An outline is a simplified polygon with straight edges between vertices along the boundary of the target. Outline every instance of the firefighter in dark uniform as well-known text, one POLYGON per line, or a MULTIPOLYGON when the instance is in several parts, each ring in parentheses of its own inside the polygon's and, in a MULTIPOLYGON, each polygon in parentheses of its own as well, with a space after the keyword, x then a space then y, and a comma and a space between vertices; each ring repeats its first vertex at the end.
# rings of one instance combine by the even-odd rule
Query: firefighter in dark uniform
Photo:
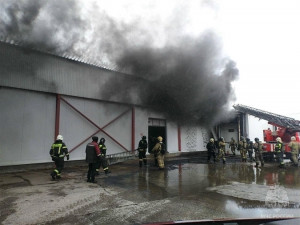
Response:
POLYGON ((138 149, 139 155, 139 165, 141 168, 144 162, 144 165, 147 165, 146 151, 148 146, 147 139, 146 141, 146 136, 144 136, 141 138, 143 139, 139 141, 138 149))
POLYGON ((98 161, 101 154, 98 144, 98 138, 97 136, 93 136, 92 138, 92 142, 86 145, 86 161, 89 165, 89 167, 87 175, 87 182, 96 183, 95 178, 95 174, 98 161))
POLYGON ((253 146, 253 147, 255 151, 255 156, 256 166, 254 167, 258 167, 259 165, 259 160, 261 163, 261 167, 265 166, 264 165, 263 154, 263 145, 261 141, 259 141, 259 138, 255 138, 255 142, 253 146))
POLYGON ((108 163, 106 157, 107 148, 105 144, 105 139, 103 138, 101 138, 99 142, 99 147, 101 154, 99 160, 97 164, 96 174, 98 175, 100 170, 101 165, 103 169, 106 175, 107 174, 109 173, 108 163))
POLYGON ((277 143, 275 145, 275 150, 276 158, 279 163, 279 167, 282 168, 284 168, 284 162, 283 158, 284 150, 284 144, 282 142, 281 138, 279 137, 276 138, 277 143))
POLYGON ((214 140, 212 137, 208 143, 207 143, 206 147, 208 151, 208 155, 207 162, 210 163, 211 156, 213 156, 213 160, 215 164, 216 161, 216 153, 215 155, 216 150, 216 146, 214 142, 214 140))
POLYGON ((61 177, 61 173, 64 167, 64 158, 66 155, 68 161, 69 159, 69 155, 68 150, 64 142, 63 141, 63 137, 62 135, 58 135, 55 142, 52 145, 49 153, 55 163, 56 168, 55 168, 51 174, 50 174, 53 180, 62 178, 61 177))

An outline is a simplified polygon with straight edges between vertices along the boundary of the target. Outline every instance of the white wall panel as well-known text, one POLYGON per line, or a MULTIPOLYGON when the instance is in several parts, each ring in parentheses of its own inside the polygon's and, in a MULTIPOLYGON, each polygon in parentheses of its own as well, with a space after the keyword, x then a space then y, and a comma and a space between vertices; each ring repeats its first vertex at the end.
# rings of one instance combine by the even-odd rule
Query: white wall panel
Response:
POLYGON ((149 112, 143 108, 135 107, 135 149, 139 148, 138 147, 138 144, 142 137, 143 136, 145 135, 147 138, 148 140, 148 114, 149 112))
POLYGON ((55 96, 34 92, 30 92, 21 90, 1 88, 0 91, 0 122, 1 126, 0 133, 0 165, 10 165, 46 162, 50 161, 49 152, 53 140, 55 115, 55 96))
MULTIPOLYGON (((54 139, 56 100, 56 95, 16 89, 4 88, 0 88, 0 102, 1 106, 0 111, 1 114, 0 119, 1 126, 0 133, 0 166, 47 162, 51 161, 49 154, 49 150, 54 139)), ((126 113, 108 126, 104 130, 128 150, 132 149, 132 110, 131 106, 74 97, 61 96, 67 101, 100 127, 104 126, 126 111, 126 113)), ((60 112, 60 133, 63 137, 68 149, 71 150, 86 138, 98 130, 97 128, 63 101, 61 99, 60 112)), ((203 128, 195 126, 181 128, 182 151, 194 151, 203 150, 202 146, 204 142, 203 128)), ((135 149, 143 135, 148 136, 148 118, 166 119, 163 116, 148 109, 135 107, 135 149)), ((168 151, 172 153, 178 152, 178 132, 177 124, 167 120, 166 129, 168 151)), ((100 138, 105 137, 109 155, 126 151, 109 137, 100 131, 96 135, 100 138)), ((87 143, 91 141, 91 137, 71 153, 71 160, 85 159, 85 148, 87 143)))
POLYGON ((203 127, 198 126, 194 126, 190 125, 192 126, 185 126, 181 127, 181 136, 182 150, 183 152, 200 151, 205 151, 206 149, 206 147, 205 147, 208 140, 208 135, 206 134, 210 133, 203 127))
MULTIPOLYGON (((131 107, 124 105, 120 105, 113 103, 102 102, 93 100, 61 96, 73 106, 101 128, 103 127, 123 113, 128 110, 128 112, 105 128, 104 131, 114 138, 118 142, 126 148, 126 149, 131 150, 131 107)), ((78 144, 98 130, 98 128, 91 123, 63 101, 61 101, 60 128, 60 132, 65 138, 66 145, 71 149, 78 145, 78 144)), ((107 154, 112 154, 126 151, 108 136, 100 131, 96 134, 99 138, 103 137, 107 140, 105 143, 108 149, 107 154)), ((87 143, 91 141, 91 138, 77 148, 71 153, 71 159, 85 159, 85 148, 87 143)))
MULTIPOLYGON (((231 124, 225 124, 221 126, 220 135, 220 137, 223 137, 225 141, 225 142, 230 142, 232 137, 236 140, 234 141, 238 141, 238 128, 237 124, 233 123, 229 123, 231 124)), ((226 150, 230 148, 228 143, 226 145, 226 150)))
POLYGON ((167 146, 168 152, 173 153, 177 153, 179 151, 178 144, 178 127, 176 123, 168 122, 167 123, 167 141, 168 139, 167 146))

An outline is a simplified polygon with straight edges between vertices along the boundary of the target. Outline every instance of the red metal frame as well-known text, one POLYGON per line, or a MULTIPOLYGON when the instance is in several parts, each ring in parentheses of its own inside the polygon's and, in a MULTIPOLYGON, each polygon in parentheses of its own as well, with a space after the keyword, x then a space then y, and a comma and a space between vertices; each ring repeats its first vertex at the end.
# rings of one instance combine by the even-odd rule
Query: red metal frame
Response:
MULTIPOLYGON (((122 148, 126 151, 130 151, 105 131, 104 132, 104 128, 105 128, 114 122, 125 114, 129 111, 132 109, 130 109, 126 110, 114 119, 101 128, 95 123, 66 100, 58 94, 57 96, 56 105, 56 112, 55 131, 55 139, 59 132, 60 112, 60 106, 61 100, 64 102, 74 110, 87 120, 96 127, 98 128, 98 130, 82 141, 77 145, 68 152, 70 152, 74 151, 77 148, 90 138, 96 134, 101 131, 102 132, 111 139, 122 148)), ((134 107, 132 110, 132 132, 135 132, 134 128, 135 124, 135 118, 134 107)), ((132 143, 132 147, 134 147, 134 143, 132 143)), ((132 140, 134 140, 134 136, 133 135, 132 140)))
MULTIPOLYGON (((73 151, 81 145, 88 140, 93 136, 100 132, 101 131, 99 128, 98 130, 82 141, 77 145, 70 150, 69 153, 73 151)), ((111 124, 121 117, 129 111, 131 109, 129 109, 125 111, 117 117, 101 128, 104 129, 111 124)), ((124 150, 128 151, 127 149, 124 150)))
POLYGON ((181 128, 179 124, 178 127, 178 151, 181 152, 181 128))
POLYGON ((59 132, 60 118, 60 96, 58 93, 56 96, 56 107, 55 122, 55 129, 54 140, 55 142, 57 135, 58 137, 59 132))

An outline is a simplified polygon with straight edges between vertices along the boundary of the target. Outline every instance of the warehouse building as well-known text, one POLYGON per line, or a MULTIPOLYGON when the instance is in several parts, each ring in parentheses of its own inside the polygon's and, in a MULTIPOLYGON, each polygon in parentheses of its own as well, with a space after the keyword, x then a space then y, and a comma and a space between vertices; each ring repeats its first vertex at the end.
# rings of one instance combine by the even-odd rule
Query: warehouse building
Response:
POLYGON ((0 41, 0 101, 1 105, 0 112, 0 166, 50 162, 49 149, 58 133, 62 135, 69 150, 71 160, 81 160, 85 158, 85 147, 93 135, 105 138, 108 149, 108 154, 131 152, 136 149, 141 136, 153 137, 162 136, 170 153, 197 151, 204 151, 211 132, 200 126, 180 126, 149 107, 141 104, 139 97, 134 95, 135 89, 144 81, 137 77, 108 69, 93 64, 68 57, 55 55, 0 41), (125 85, 111 86, 112 82, 125 85))

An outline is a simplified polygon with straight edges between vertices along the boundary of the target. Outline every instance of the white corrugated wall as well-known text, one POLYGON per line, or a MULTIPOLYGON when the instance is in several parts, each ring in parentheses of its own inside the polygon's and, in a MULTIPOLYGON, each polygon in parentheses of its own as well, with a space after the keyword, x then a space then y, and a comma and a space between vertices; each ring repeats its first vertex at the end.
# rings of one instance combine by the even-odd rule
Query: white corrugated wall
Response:
POLYGON ((48 161, 50 148, 49 144, 53 141, 55 114, 55 95, 52 95, 15 89, 0 88, 0 115, 0 122, 1 126, 0 133, 0 165, 9 165, 24 164, 36 162, 36 163, 48 161))

